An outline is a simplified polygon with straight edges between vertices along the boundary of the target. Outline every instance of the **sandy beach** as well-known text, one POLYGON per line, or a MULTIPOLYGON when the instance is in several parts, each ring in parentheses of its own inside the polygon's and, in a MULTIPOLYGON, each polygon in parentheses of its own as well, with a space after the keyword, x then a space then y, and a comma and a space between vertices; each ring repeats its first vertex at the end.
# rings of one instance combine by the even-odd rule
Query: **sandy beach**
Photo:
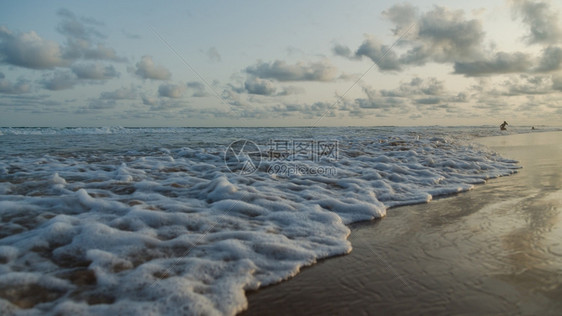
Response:
POLYGON ((547 132, 482 138, 478 141, 506 157, 518 160, 523 168, 515 175, 490 180, 487 184, 476 186, 474 190, 454 196, 435 200, 429 203, 390 209, 383 220, 352 225, 350 240, 353 246, 352 254, 324 260, 304 270, 292 279, 248 294, 249 309, 241 315, 306 315, 317 314, 392 315, 447 315, 451 314, 562 315, 562 148, 562 132, 547 132))

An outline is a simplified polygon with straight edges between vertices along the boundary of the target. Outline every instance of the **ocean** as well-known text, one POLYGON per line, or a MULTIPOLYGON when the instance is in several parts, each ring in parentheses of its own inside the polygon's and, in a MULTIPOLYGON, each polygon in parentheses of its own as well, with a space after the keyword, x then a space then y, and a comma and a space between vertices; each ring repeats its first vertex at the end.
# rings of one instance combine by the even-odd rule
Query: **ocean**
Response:
POLYGON ((314 264, 319 259, 348 253, 353 249, 347 238, 350 233, 349 224, 384 217, 391 207, 429 202, 433 199, 470 190, 489 179, 514 174, 520 167, 517 161, 499 155, 471 141, 478 137, 514 133, 530 133, 530 127, 511 128, 506 133, 493 126, 474 127, 372 127, 262 128, 0 128, 0 309, 5 314, 141 314, 145 315, 184 314, 233 315, 247 307, 245 291, 280 282, 297 274, 302 267, 314 264))

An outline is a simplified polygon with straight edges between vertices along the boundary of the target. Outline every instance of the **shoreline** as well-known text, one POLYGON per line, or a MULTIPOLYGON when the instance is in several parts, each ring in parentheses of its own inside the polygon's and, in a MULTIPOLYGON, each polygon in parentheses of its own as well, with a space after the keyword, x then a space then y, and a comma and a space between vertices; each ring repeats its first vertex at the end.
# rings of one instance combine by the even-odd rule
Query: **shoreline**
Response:
POLYGON ((316 264, 303 268, 299 274, 288 281, 247 292, 249 308, 239 315, 284 314, 343 313, 426 314, 490 313, 509 314, 558 314, 562 312, 562 304, 557 298, 562 297, 562 247, 558 242, 562 237, 562 169, 562 132, 543 132, 487 137, 475 140, 507 158, 518 160, 523 168, 513 175, 490 180, 486 184, 458 195, 436 199, 428 203, 391 208, 383 220, 352 224, 350 240, 354 250, 348 255, 322 259, 316 264))

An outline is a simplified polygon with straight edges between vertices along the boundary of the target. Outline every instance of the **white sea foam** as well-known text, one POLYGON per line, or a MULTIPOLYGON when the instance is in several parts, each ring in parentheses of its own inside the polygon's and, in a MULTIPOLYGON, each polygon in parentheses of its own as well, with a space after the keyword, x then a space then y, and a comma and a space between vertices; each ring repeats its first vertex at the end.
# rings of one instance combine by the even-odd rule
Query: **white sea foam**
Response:
POLYGON ((298 273, 301 267, 315 263, 317 259, 350 252, 348 223, 383 217, 389 207, 429 201, 435 197, 469 190, 490 178, 512 174, 518 167, 516 162, 458 140, 479 132, 439 129, 390 128, 370 129, 164 129, 110 129, 34 130, 25 134, 19 129, 1 129, 4 145, 0 152, 0 310, 17 314, 233 314, 246 308, 245 291, 284 280, 298 273), (276 162, 264 160, 257 171, 248 175, 229 172, 224 160, 227 145, 235 139, 252 138, 266 152, 269 139, 299 139, 338 140, 339 158, 297 161, 308 170, 333 167, 334 174, 307 173, 273 174, 266 172, 276 162))

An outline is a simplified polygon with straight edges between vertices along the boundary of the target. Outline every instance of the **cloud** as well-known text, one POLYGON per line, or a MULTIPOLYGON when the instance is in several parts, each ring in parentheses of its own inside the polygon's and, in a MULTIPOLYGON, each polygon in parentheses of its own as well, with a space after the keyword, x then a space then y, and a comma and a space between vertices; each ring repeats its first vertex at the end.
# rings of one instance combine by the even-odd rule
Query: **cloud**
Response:
POLYGON ((112 91, 106 92, 102 92, 100 95, 100 99, 111 100, 133 100, 137 98, 137 93, 135 89, 131 87, 131 88, 122 87, 122 88, 112 91))
POLYGON ((521 18, 523 22, 529 27, 529 33, 525 38, 528 43, 533 44, 552 44, 562 42, 562 29, 559 24, 560 18, 558 12, 553 10, 549 3, 540 1, 534 2, 523 0, 513 0, 513 7, 515 14, 521 18))
POLYGON ((271 79, 279 81, 333 81, 336 76, 336 70, 333 66, 326 62, 307 63, 300 62, 294 65, 289 65, 283 61, 277 60, 271 63, 259 62, 256 65, 247 67, 245 71, 249 74, 262 79, 271 79))
POLYGON ((250 105, 247 101, 242 99, 239 93, 234 92, 236 91, 228 90, 224 90, 222 96, 223 99, 229 104, 238 107, 249 107, 250 105))
MULTIPOLYGON (((469 61, 480 58, 482 54, 481 49, 481 45, 484 37, 484 33, 480 21, 474 19, 470 20, 465 20, 463 10, 451 11, 447 8, 436 6, 433 10, 422 14, 416 21, 416 26, 409 37, 410 43, 413 47, 400 57, 400 63, 405 64, 422 65, 431 61, 442 63, 448 62, 469 61)), ((400 29, 406 27, 400 21, 393 17, 396 27, 400 29)))
POLYGON ((426 78, 421 78, 416 76, 409 81, 400 83, 398 87, 394 89, 387 89, 377 90, 367 87, 363 87, 363 91, 368 98, 356 98, 354 102, 347 105, 341 109, 347 111, 353 116, 358 116, 372 114, 369 110, 374 109, 381 110, 386 113, 405 114, 409 111, 415 108, 426 111, 439 110, 445 109, 450 110, 448 103, 464 103, 469 100, 469 96, 465 93, 452 94, 445 89, 444 82, 432 77, 426 78))
POLYGON ((57 27, 57 31, 62 34, 68 37, 81 39, 89 41, 94 37, 101 38, 105 38, 105 36, 95 28, 85 25, 88 24, 98 25, 102 24, 91 19, 82 19, 82 21, 79 21, 78 17, 72 12, 66 9, 61 9, 56 13, 63 18, 57 27), (94 21, 93 23, 90 22, 94 21))
POLYGON ((105 39, 105 35, 95 28, 104 24, 91 18, 79 18, 72 12, 66 9, 60 9, 57 14, 63 19, 57 27, 57 31, 66 37, 67 42, 63 52, 64 59, 73 60, 81 58, 88 59, 97 60, 126 61, 126 58, 119 57, 114 49, 106 46, 98 40, 105 39))
POLYGON ((475 19, 466 19, 462 10, 453 11, 443 7, 436 6, 430 11, 419 14, 417 7, 407 4, 398 4, 381 13, 394 24, 393 32, 395 36, 402 36, 401 40, 396 43, 396 49, 390 50, 391 45, 386 45, 373 37, 368 37, 352 55, 348 48, 337 44, 333 49, 336 55, 347 57, 351 59, 356 59, 364 56, 369 58, 378 66, 381 71, 402 71, 407 66, 422 66, 429 62, 447 63, 476 61, 483 58, 482 45, 485 34, 480 21, 475 19), (400 56, 396 51, 404 51, 400 56))
POLYGON ((494 57, 490 59, 471 62, 455 62, 454 67, 454 74, 462 74, 468 77, 485 76, 495 74, 503 74, 521 72, 526 72, 531 68, 532 62, 529 56, 523 53, 513 53, 497 52, 494 57))
POLYGON ((427 97, 425 98, 421 98, 414 100, 416 102, 414 103, 426 105, 438 104, 442 102, 443 100, 439 97, 427 97))
POLYGON ((193 91, 192 95, 190 96, 195 97, 204 97, 208 96, 208 95, 205 90, 205 86, 204 84, 200 82, 195 81, 193 82, 188 82, 187 84, 187 88, 193 91))
POLYGON ((127 58, 119 57, 114 49, 106 46, 100 43, 94 45, 84 40, 78 39, 71 39, 67 45, 64 50, 64 57, 68 60, 75 60, 80 58, 94 60, 107 60, 121 62, 126 61, 127 58))
POLYGON ((346 46, 340 44, 336 44, 333 48, 332 50, 335 55, 344 57, 349 58, 351 57, 351 50, 346 46))
POLYGON ((51 107, 48 112, 53 114, 52 106, 59 104, 49 99, 49 96, 45 94, 8 94, 0 98, 0 107, 10 108, 17 111, 32 111, 37 114, 47 107, 51 107))
POLYGON ((105 66, 101 64, 97 63, 91 64, 76 64, 71 67, 72 72, 80 79, 105 80, 115 78, 119 76, 119 74, 112 65, 105 66))
POLYGON ((217 47, 210 47, 206 53, 206 54, 208 58, 211 62, 220 62, 221 60, 221 56, 216 48, 217 47))
POLYGON ((185 85, 181 84, 163 84, 159 86, 158 92, 159 96, 177 99, 182 97, 186 89, 185 85))
POLYGON ((556 71, 562 69, 562 48, 558 47, 549 46, 543 50, 543 54, 540 58, 538 65, 536 69, 537 72, 549 72, 556 71))
POLYGON ((149 105, 154 106, 158 104, 158 99, 153 97, 146 96, 142 96, 142 100, 144 105, 149 105))
POLYGON ((390 47, 383 45, 374 38, 371 37, 364 41, 355 53, 355 57, 360 57, 365 56, 371 59, 378 66, 381 71, 385 71, 389 70, 396 71, 400 71, 401 67, 397 57, 396 53, 390 50, 390 47))
POLYGON ((443 95, 445 92, 443 81, 440 81, 435 78, 431 78, 423 79, 419 77, 413 77, 410 81, 405 83, 401 83, 397 89, 389 90, 384 89, 380 91, 380 94, 385 97, 400 97, 409 98, 413 96, 436 96, 443 95))
MULTIPOLYGON (((175 110, 182 109, 186 109, 186 103, 176 99, 158 99, 156 103, 151 105, 149 111, 153 112, 157 112, 162 117, 170 119, 178 119, 178 112, 175 110)), ((190 111, 189 116, 192 117, 194 113, 190 111)))
POLYGON ((253 94, 270 96, 276 93, 276 88, 270 80, 266 80, 258 78, 251 77, 246 80, 244 84, 244 87, 248 93, 253 94))
POLYGON ((140 39, 143 37, 140 35, 135 33, 129 32, 123 29, 121 30, 124 36, 129 39, 140 39))
POLYGON ((164 67, 160 65, 156 65, 153 61, 151 56, 146 55, 141 58, 141 61, 136 64, 135 74, 144 79, 163 80, 167 80, 171 78, 171 73, 164 67))
POLYGON ((76 64, 71 67, 71 71, 67 71, 57 70, 50 74, 45 74, 39 82, 46 89, 54 91, 69 89, 73 88, 76 84, 85 82, 83 80, 107 80, 119 77, 119 74, 112 65, 105 65, 97 63, 92 64, 76 64))
POLYGON ((4 26, 0 26, 0 61, 13 65, 33 69, 48 69, 69 64, 62 57, 61 47, 55 42, 42 39, 39 35, 32 31, 27 33, 14 33, 4 26))
POLYGON ((311 104, 293 104, 289 103, 281 104, 277 104, 270 108, 265 114, 269 117, 271 117, 271 115, 284 117, 295 116, 299 113, 302 118, 309 119, 316 119, 324 115, 328 117, 333 117, 337 109, 333 105, 332 103, 324 102, 316 102, 311 104))
POLYGON ((21 79, 14 83, 6 79, 3 73, 0 73, 0 93, 5 94, 22 94, 27 93, 31 91, 31 87, 29 83, 25 80, 21 79))
POLYGON ((387 110, 399 107, 405 104, 401 99, 395 98, 371 98, 365 99, 359 98, 355 100, 356 104, 362 109, 382 109, 387 110))
POLYGON ((538 95, 552 93, 553 91, 554 84, 551 76, 532 76, 523 74, 517 77, 513 77, 506 80, 502 85, 508 90, 502 94, 506 96, 529 95, 538 95))
POLYGON ((364 109, 382 109, 386 110, 403 107, 406 104, 402 98, 392 97, 382 97, 374 90, 368 88, 364 88, 363 90, 367 96, 367 98, 359 98, 355 99, 355 104, 359 106, 359 108, 364 109))
POLYGON ((415 7, 409 4, 399 4, 393 6, 387 10, 382 13, 388 19, 395 24, 396 28, 392 30, 395 35, 400 35, 411 25, 416 22, 418 11, 415 7))
POLYGON ((296 94, 304 93, 305 92, 304 88, 293 86, 276 87, 275 82, 267 79, 263 79, 252 76, 249 76, 244 82, 243 84, 238 85, 229 84, 229 87, 233 94, 249 94, 249 100, 257 102, 263 102, 264 99, 257 99, 252 97, 260 96, 281 97, 296 94))
POLYGON ((449 101, 454 102, 461 103, 468 102, 469 98, 469 96, 464 92, 459 92, 457 95, 450 99, 452 100, 449 101))
POLYGON ((115 108, 117 104, 115 100, 111 99, 93 99, 95 100, 91 100, 83 113, 87 113, 88 111, 86 110, 99 110, 110 109, 115 108))
MULTIPOLYGON (((397 36, 405 35, 397 45, 397 49, 401 48, 406 51, 399 55, 372 37, 368 37, 352 55, 348 48, 340 45, 333 48, 335 54, 352 59, 365 56, 375 62, 381 71, 402 71, 408 66, 422 66, 429 62, 454 64, 454 73, 470 77, 515 73, 548 72, 562 69, 562 50, 558 47, 550 46, 545 49, 537 65, 530 55, 520 52, 504 52, 486 53, 483 47, 484 33, 481 22, 475 19, 466 19, 462 10, 451 10, 438 6, 427 12, 420 13, 417 8, 409 4, 398 4, 381 13, 394 24, 393 33, 397 36), (408 34, 403 34, 408 30, 408 34)), ((553 13, 549 5, 542 2, 531 3, 527 0, 514 1, 514 7, 531 29, 530 42, 537 43, 553 43, 562 39, 557 14, 553 13)))
POLYGON ((98 44, 94 47, 91 47, 83 51, 83 56, 85 59, 100 60, 107 60, 118 61, 123 62, 121 61, 126 61, 126 58, 119 57, 114 49, 106 46, 103 44, 98 44))
POLYGON ((555 90, 562 91, 562 75, 557 75, 552 77, 552 88, 555 90))
MULTIPOLYGON (((485 109, 489 113, 503 112, 505 114, 526 118, 537 115, 536 108, 543 105, 547 107, 554 105, 560 105, 559 98, 562 87, 562 79, 559 74, 521 74, 505 76, 505 79, 495 85, 493 80, 487 79, 480 79, 479 85, 472 88, 475 92, 473 96, 478 102, 477 108, 485 109), (524 113, 525 109, 529 109, 534 107, 536 112, 530 113, 524 113)), ((548 116, 548 112, 540 111, 548 116)))
POLYGON ((45 89, 56 91, 60 90, 69 89, 73 87, 77 82, 77 77, 74 73, 67 71, 63 71, 57 70, 50 76, 44 76, 40 82, 45 89))
POLYGON ((301 94, 305 92, 305 89, 300 87, 292 86, 285 86, 287 87, 282 87, 280 91, 275 95, 278 96, 284 96, 296 94, 301 94))

